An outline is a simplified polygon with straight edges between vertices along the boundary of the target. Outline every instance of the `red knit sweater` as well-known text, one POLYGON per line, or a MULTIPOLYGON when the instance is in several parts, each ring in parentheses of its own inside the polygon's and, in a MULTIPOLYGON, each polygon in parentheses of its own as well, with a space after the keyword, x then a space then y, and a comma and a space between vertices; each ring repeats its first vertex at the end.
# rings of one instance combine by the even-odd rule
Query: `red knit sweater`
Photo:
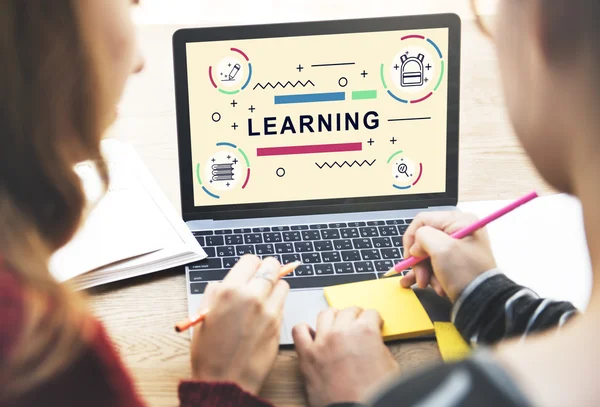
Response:
MULTIPOLYGON (((17 400, 3 402, 0 396, 0 407, 11 406, 59 406, 64 407, 77 406, 98 407, 102 406, 121 407, 136 407, 146 405, 135 390, 131 379, 101 323, 97 321, 99 333, 80 355, 77 360, 64 371, 17 400)), ((0 257, 0 371, 7 371, 6 363, 19 338, 27 304, 23 302, 22 288, 16 276, 0 257)), ((226 407, 241 406, 268 407, 272 405, 245 392, 234 383, 211 383, 192 381, 182 381, 179 386, 179 398, 181 406, 226 407)), ((4 392, 0 381, 0 395, 4 392)))

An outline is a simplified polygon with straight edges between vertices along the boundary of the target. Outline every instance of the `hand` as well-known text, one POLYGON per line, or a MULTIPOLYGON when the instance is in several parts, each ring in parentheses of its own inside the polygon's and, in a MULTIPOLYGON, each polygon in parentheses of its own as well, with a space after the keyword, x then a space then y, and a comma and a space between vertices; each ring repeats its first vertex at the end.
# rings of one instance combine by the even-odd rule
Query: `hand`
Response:
POLYGON ((398 365, 383 342, 381 334, 382 321, 378 313, 372 310, 365 311, 356 307, 340 311, 330 308, 321 312, 318 317, 316 334, 306 323, 293 328, 293 336, 300 363, 300 368, 304 376, 310 405, 314 407, 322 407, 329 404, 345 402, 365 402, 383 381, 398 372, 398 365))
POLYGON ((419 214, 412 222, 404 236, 405 257, 409 256, 424 257, 428 256, 431 258, 414 266, 400 282, 403 287, 407 288, 416 283, 421 289, 430 284, 440 296, 447 296, 454 302, 467 285, 480 274, 496 267, 489 240, 486 230, 482 228, 469 236, 459 240, 453 238, 449 235, 471 224, 478 219, 473 215, 457 212, 429 212, 419 214))
POLYGON ((263 261, 254 256, 247 255, 241 258, 221 283, 212 283, 207 286, 203 299, 201 309, 211 309, 205 321, 194 329, 191 352, 192 356, 192 371, 195 379, 205 381, 227 381, 234 382, 247 392, 257 395, 272 368, 279 349, 280 328, 282 320, 284 302, 290 287, 287 282, 279 280, 280 264, 275 258, 268 258, 263 261))

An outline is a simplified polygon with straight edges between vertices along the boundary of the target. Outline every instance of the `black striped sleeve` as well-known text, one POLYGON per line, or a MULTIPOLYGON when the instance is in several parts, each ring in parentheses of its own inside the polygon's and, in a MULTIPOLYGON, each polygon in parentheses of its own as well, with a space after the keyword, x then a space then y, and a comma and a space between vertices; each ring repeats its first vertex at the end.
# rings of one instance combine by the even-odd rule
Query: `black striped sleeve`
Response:
POLYGON ((465 339, 473 344, 492 344, 506 338, 520 336, 525 338, 528 334, 562 326, 569 319, 577 313, 577 309, 570 303, 539 298, 533 291, 515 283, 497 269, 488 271, 480 276, 467 287, 455 302, 452 315, 453 321, 457 328, 465 339))

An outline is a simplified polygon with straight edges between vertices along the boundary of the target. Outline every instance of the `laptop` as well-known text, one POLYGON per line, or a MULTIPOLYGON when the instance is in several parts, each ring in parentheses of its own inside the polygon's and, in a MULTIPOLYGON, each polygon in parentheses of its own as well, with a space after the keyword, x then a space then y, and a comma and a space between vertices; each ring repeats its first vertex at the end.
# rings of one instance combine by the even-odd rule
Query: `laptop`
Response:
POLYGON ((261 257, 275 256, 282 264, 298 260, 304 263, 286 279, 291 288, 286 304, 280 344, 292 344, 291 329, 302 321, 314 326, 318 312, 327 307, 322 287, 381 278, 403 255, 402 236, 418 212, 453 209, 457 204, 460 58, 460 19, 454 14, 433 15, 225 27, 181 29, 174 34, 173 41, 182 214, 187 225, 207 253, 209 258, 186 266, 187 292, 190 316, 197 311, 207 283, 222 280, 240 257, 249 252, 261 257))

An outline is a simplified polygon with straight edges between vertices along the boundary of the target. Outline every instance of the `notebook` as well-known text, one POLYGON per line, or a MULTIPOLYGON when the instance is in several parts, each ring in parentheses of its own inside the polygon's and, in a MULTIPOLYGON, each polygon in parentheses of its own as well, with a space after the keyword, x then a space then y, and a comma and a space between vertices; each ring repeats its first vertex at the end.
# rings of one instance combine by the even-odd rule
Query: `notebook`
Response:
POLYGON ((77 289, 84 289, 112 282, 163 270, 203 259, 206 254, 161 190, 140 158, 131 145, 112 139, 107 139, 102 142, 102 151, 109 169, 110 183, 107 193, 102 196, 98 175, 93 164, 87 162, 78 164, 75 169, 80 177, 89 201, 95 202, 84 223, 71 241, 52 256, 48 268, 58 282, 68 281, 77 289))
POLYGON ((427 313, 412 289, 403 289, 398 282, 401 277, 383 279, 328 287, 324 289, 325 298, 330 306, 341 309, 353 306, 357 306, 367 309, 376 309, 381 315, 384 322, 382 334, 385 341, 411 338, 434 333, 434 326, 427 313))

